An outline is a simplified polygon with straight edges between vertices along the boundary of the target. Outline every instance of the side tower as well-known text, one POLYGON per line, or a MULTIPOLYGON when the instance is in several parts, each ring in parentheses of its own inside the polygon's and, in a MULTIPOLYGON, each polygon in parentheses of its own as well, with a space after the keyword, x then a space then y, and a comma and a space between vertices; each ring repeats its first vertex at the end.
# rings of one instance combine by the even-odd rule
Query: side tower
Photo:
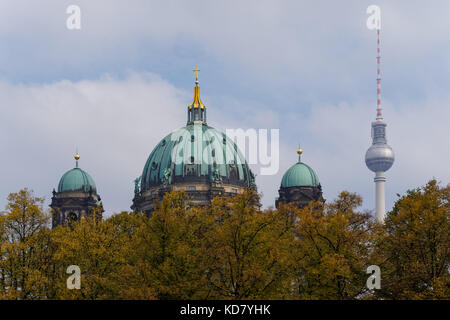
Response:
POLYGON ((377 28, 377 116, 375 121, 371 125, 372 146, 367 151, 365 157, 365 162, 368 168, 375 173, 376 196, 376 218, 378 222, 383 223, 385 216, 385 172, 390 169, 394 162, 394 153, 391 147, 387 144, 386 133, 386 128, 387 124, 383 121, 381 105, 381 88, 380 65, 380 61, 381 57, 380 52, 380 28, 377 28))
POLYGON ((302 208, 308 205, 312 201, 323 200, 322 193, 322 188, 317 175, 311 167, 301 161, 301 154, 304 152, 300 148, 297 150, 298 158, 298 162, 289 168, 283 176, 282 179, 278 197, 275 202, 276 207, 278 208, 280 203, 294 203, 297 207, 302 208))
POLYGON ((80 157, 77 152, 74 157, 76 161, 76 167, 70 170, 63 175, 59 182, 57 191, 53 190, 53 196, 50 206, 52 209, 52 228, 53 228, 59 225, 70 225, 71 222, 79 220, 85 216, 89 216, 95 213, 100 220, 102 216, 103 208, 100 197, 97 193, 95 182, 88 173, 79 168, 78 163, 80 157))

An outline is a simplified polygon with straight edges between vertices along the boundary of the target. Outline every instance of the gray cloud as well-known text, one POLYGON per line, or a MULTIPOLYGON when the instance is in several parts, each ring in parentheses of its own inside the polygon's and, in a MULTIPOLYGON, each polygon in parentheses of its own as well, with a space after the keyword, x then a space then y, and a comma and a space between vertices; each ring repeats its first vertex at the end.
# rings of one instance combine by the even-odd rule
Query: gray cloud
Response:
MULTIPOLYGON (((179 89, 156 75, 132 73, 124 81, 107 76, 97 80, 73 82, 67 80, 43 85, 17 85, 4 82, 0 84, 0 100, 4 106, 11 106, 0 127, 2 157, 0 193, 5 197, 8 193, 23 187, 28 187, 49 198, 52 188, 56 186, 61 175, 72 167, 74 150, 77 145, 82 157, 79 164, 94 177, 108 212, 127 210, 131 202, 134 178, 140 175, 147 156, 162 137, 185 123, 185 108, 192 94, 179 89)), ((315 169, 323 185, 326 198, 331 200, 344 189, 360 193, 364 196, 366 209, 373 206, 373 177, 364 164, 364 154, 370 143, 370 124, 373 114, 370 105, 344 103, 333 105, 314 106, 314 112, 298 121, 298 114, 292 114, 290 123, 282 123, 277 117, 277 113, 266 106, 251 107, 244 101, 248 118, 231 117, 221 105, 210 104, 207 94, 204 98, 211 111, 208 123, 224 131, 228 128, 280 128, 280 171, 275 176, 256 176, 259 189, 264 195, 263 202, 265 206, 273 205, 282 175, 297 159, 295 151, 300 141, 304 150, 303 160, 315 169), (295 137, 285 136, 293 129, 285 129, 298 125, 303 127, 295 137)), ((388 139, 396 154, 396 162, 387 175, 388 207, 392 206, 396 193, 402 193, 408 188, 419 186, 434 176, 444 182, 450 181, 450 175, 447 167, 450 151, 446 146, 444 137, 449 137, 448 120, 450 116, 449 108, 442 108, 450 103, 450 97, 432 99, 395 110, 388 103, 384 114, 388 123, 388 139)), ((239 110, 240 102, 234 99, 234 108, 239 110)), ((259 171, 259 166, 252 166, 255 171, 259 171)))
MULTIPOLYGON (((363 156, 370 143, 370 123, 374 117, 375 93, 375 35, 365 28, 365 9, 372 1, 329 2, 271 1, 76 1, 82 9, 82 31, 73 33, 65 28, 66 8, 72 1, 42 1, 5 0, 0 3, 0 100, 0 147, 2 151, 0 197, 2 201, 8 193, 25 186, 35 189, 38 194, 49 195, 61 175, 73 165, 72 155, 77 145, 82 156, 81 164, 96 180, 108 211, 128 209, 132 194, 132 179, 138 176, 150 151, 165 134, 185 124, 185 108, 191 98, 190 66, 200 63, 202 97, 208 108, 210 124, 224 131, 228 128, 280 128, 281 150, 279 175, 256 178, 266 206, 272 204, 284 171, 296 161, 295 149, 300 141, 305 151, 303 159, 316 170, 323 185, 326 199, 333 199, 341 189, 360 192, 364 197, 368 208, 373 206, 373 175, 364 167, 363 156)), ((448 1, 419 2, 411 1, 377 1, 382 8, 383 100, 388 128, 388 139, 396 154, 396 162, 387 175, 388 206, 392 205, 396 193, 424 183, 434 175, 444 182, 450 181, 447 166, 450 151, 444 138, 449 136, 448 85, 450 78, 448 1)))
POLYGON ((17 85, 5 83, 0 83, 0 99, 3 105, 10 106, 7 118, 2 118, 0 130, 2 157, 0 192, 3 200, 8 193, 23 187, 33 188, 37 194, 50 196, 52 189, 57 187, 58 182, 63 173, 74 166, 73 155, 77 146, 81 155, 80 166, 92 175, 103 198, 107 211, 127 210, 131 204, 134 178, 140 175, 147 157, 160 138, 174 129, 184 125, 185 117, 185 103, 188 99, 186 93, 154 75, 144 74, 132 74, 125 80, 118 80, 105 75, 102 79, 76 82, 64 81, 42 85, 17 85))

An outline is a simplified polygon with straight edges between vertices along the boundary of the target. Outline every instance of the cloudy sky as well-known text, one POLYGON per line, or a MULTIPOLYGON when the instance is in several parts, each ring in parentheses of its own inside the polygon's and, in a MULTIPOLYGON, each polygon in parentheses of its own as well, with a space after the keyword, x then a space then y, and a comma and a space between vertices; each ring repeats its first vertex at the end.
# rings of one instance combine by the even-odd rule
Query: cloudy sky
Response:
POLYGON ((304 151, 302 159, 316 171, 323 186, 325 199, 333 200, 342 189, 357 192, 364 197, 364 208, 372 210, 374 206, 373 174, 365 167, 364 154, 370 144, 370 124, 375 116, 376 88, 376 33, 366 28, 366 7, 371 4, 380 5, 382 17, 382 98, 389 142, 396 154, 396 162, 387 175, 387 209, 391 208, 398 194, 424 184, 434 177, 446 184, 450 181, 450 142, 450 42, 449 1, 262 1, 228 1, 52 0, 1 0, 0 8, 0 208, 5 207, 7 194, 27 186, 48 201, 62 174, 74 166, 73 154, 77 146, 81 155, 80 166, 93 176, 108 215, 129 208, 134 189, 133 180, 140 175, 148 155, 161 138, 185 124, 187 105, 191 102, 193 91, 193 66, 199 65, 202 101, 208 106, 208 124, 223 131, 231 128, 280 129, 280 169, 276 175, 267 176, 257 175, 257 182, 265 206, 273 205, 282 175, 297 160, 296 149, 300 142, 304 151), (81 8, 81 30, 68 30, 66 8, 73 3, 81 8))

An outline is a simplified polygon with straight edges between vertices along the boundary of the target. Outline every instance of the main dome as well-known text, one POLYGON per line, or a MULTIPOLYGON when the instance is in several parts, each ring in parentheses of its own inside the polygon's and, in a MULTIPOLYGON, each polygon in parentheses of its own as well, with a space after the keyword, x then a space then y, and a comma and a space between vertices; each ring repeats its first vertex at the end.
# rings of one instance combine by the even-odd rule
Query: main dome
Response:
POLYGON ((91 189, 95 194, 96 190, 96 186, 94 181, 88 173, 77 167, 70 170, 63 175, 60 180, 58 186, 58 192, 71 191, 77 191, 90 192, 91 189))
POLYGON ((186 126, 175 131, 163 138, 152 151, 144 167, 141 178, 141 190, 144 191, 152 187, 168 184, 187 182, 210 182, 219 181, 224 184, 230 184, 245 187, 252 187, 254 183, 254 177, 249 168, 245 159, 234 142, 223 133, 203 123, 191 123, 186 126))
POLYGON ((199 67, 194 67, 195 79, 194 97, 191 104, 187 105, 187 122, 186 126, 176 130, 166 136, 156 145, 146 161, 141 176, 134 180, 134 196, 131 208, 136 212, 144 212, 147 216, 151 216, 156 207, 158 201, 161 201, 168 192, 177 191, 183 191, 187 194, 189 205, 198 206, 209 205, 215 197, 228 197, 243 193, 248 186, 256 191, 255 179, 246 161, 234 141, 221 132, 207 125, 206 120, 207 107, 200 99, 200 89, 198 85, 198 75, 199 67))

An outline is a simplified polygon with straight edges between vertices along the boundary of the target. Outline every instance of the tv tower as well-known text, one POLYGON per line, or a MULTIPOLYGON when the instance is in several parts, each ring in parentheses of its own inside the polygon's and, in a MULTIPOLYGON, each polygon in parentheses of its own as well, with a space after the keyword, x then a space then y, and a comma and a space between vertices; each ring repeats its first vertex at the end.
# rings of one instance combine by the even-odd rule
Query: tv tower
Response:
POLYGON ((378 19, 377 28, 377 98, 377 113, 376 120, 371 125, 372 146, 367 151, 365 157, 365 162, 367 166, 371 171, 375 172, 375 176, 374 180, 376 188, 376 218, 378 222, 383 223, 385 216, 385 172, 390 169, 394 162, 394 153, 391 147, 387 144, 386 133, 386 128, 387 124, 383 121, 381 105, 381 92, 380 61, 381 57, 380 52, 380 23, 378 19))

